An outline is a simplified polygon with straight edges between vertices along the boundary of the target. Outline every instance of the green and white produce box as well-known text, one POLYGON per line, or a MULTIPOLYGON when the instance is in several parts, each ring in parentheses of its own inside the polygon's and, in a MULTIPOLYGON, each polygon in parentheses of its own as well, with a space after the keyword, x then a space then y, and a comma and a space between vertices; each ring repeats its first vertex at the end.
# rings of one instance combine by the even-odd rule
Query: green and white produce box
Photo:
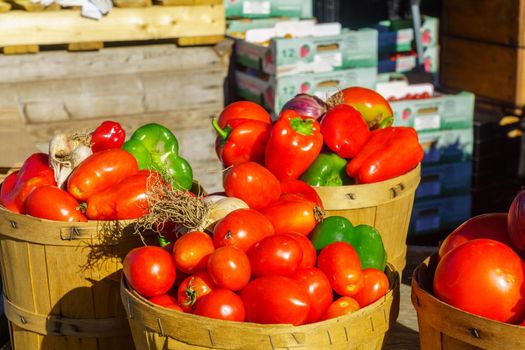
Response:
MULTIPOLYGON (((337 35, 307 36, 291 38, 277 37, 269 39, 269 46, 244 40, 237 40, 236 47, 236 58, 238 63, 247 67, 259 70, 267 74, 278 75, 288 75, 307 72, 322 72, 352 68, 367 68, 377 66, 378 59, 377 54, 377 31, 372 29, 365 29, 354 31, 343 29, 337 35)), ((325 24, 317 24, 314 28, 322 28, 325 24)))
POLYGON ((313 0, 225 0, 224 2, 227 18, 254 18, 277 17, 286 17, 311 18, 313 15, 313 0))
POLYGON ((261 104, 275 116, 280 112, 285 103, 301 92, 315 95, 323 99, 325 99, 342 88, 350 86, 360 86, 374 88, 376 84, 377 71, 374 66, 373 68, 360 68, 326 72, 314 73, 303 73, 286 76, 270 76, 266 79, 260 76, 255 72, 249 73, 238 70, 235 74, 237 89, 237 95, 242 98, 248 100, 261 104))

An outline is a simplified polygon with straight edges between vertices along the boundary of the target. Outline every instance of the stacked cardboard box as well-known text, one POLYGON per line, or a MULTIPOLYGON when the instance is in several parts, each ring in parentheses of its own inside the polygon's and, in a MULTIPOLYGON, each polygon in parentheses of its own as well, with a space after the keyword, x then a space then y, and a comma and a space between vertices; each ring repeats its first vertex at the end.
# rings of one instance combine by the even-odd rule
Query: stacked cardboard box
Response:
POLYGON ((394 99, 391 103, 395 117, 394 126, 413 126, 418 132, 420 142, 425 152, 422 167, 421 181, 417 191, 408 235, 428 235, 449 232, 471 216, 471 189, 473 133, 474 95, 466 92, 450 95, 434 92, 431 84, 408 85, 405 81, 387 84, 388 88, 378 83, 378 91, 388 98, 394 99), (421 98, 409 99, 404 98, 410 94, 421 98), (432 97, 422 98, 427 95, 432 97))

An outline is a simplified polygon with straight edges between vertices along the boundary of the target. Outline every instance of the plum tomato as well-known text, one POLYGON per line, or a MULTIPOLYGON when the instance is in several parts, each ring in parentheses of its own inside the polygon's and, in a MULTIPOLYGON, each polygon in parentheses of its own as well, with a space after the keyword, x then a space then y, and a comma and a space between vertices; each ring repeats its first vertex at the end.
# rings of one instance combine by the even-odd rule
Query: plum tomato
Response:
POLYGON ((189 274, 200 271, 206 270, 208 259, 215 249, 212 238, 206 233, 199 231, 193 231, 185 234, 176 240, 173 247, 173 257, 177 268, 185 273, 189 274))
POLYGON ((198 301, 196 307, 194 314, 207 317, 224 320, 242 322, 245 320, 245 310, 244 305, 240 297, 229 289, 216 289, 207 294, 198 301))
POLYGON ((220 288, 229 289, 233 291, 238 291, 247 285, 250 279, 251 274, 250 263, 246 253, 237 247, 229 246, 219 248, 212 253, 208 261, 208 272, 216 285, 220 288))
POLYGON ((267 237, 256 243, 248 250, 247 255, 250 261, 251 272, 253 277, 272 276, 289 276, 295 272, 302 260, 302 246, 294 238, 284 235, 273 235, 267 237))
POLYGON ((342 296, 355 296, 363 286, 364 281, 359 256, 353 247, 349 244, 345 242, 333 242, 322 249, 319 254, 318 259, 318 268, 324 272, 328 278, 335 292, 342 296))

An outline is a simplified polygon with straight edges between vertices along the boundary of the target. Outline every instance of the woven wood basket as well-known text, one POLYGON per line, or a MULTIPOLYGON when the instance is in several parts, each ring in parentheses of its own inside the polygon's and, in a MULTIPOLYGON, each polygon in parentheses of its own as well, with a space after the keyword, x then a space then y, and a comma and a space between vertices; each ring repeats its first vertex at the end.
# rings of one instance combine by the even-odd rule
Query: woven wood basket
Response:
POLYGON ((0 262, 4 294, 3 298, 5 313, 9 321, 12 346, 14 350, 51 349, 75 350, 134 349, 125 312, 119 299, 121 260, 129 250, 142 244, 141 239, 133 233, 134 229, 131 222, 110 222, 66 223, 40 219, 13 213, 0 206, 0 262))
POLYGON ((412 281, 412 292, 411 296, 412 302, 417 312, 419 329, 420 349, 425 350, 478 350, 525 349, 525 327, 499 322, 465 312, 439 300, 432 295, 432 283, 437 262, 437 254, 427 259, 414 270, 412 281))
POLYGON ((420 181, 420 164, 416 168, 401 176, 377 183, 343 186, 337 186, 314 187, 322 200, 327 216, 333 216, 338 215, 348 218, 354 225, 367 224, 375 227, 381 234, 387 255, 388 262, 392 264, 395 268, 401 274, 406 264, 406 257, 407 249, 406 240, 416 189, 420 181))
POLYGON ((345 350, 381 350, 388 331, 397 318, 399 310, 399 275, 390 264, 387 269, 392 289, 383 297, 372 304, 352 314, 321 322, 296 327, 289 325, 266 325, 223 321, 170 310, 151 303, 129 288, 124 278, 121 284, 121 297, 127 312, 136 349, 153 350, 221 349, 270 350, 299 349, 318 350, 322 349, 345 350))

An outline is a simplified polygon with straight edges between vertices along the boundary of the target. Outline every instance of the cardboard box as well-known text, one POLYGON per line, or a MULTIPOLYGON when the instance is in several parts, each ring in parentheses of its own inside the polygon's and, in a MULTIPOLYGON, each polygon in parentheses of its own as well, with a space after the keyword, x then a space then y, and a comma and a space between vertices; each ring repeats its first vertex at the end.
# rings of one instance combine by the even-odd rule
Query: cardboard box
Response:
POLYGON ((288 101, 293 98, 296 94, 303 93, 307 93, 316 95, 323 99, 333 94, 339 89, 350 86, 356 85, 365 87, 374 88, 376 83, 377 72, 375 68, 361 68, 319 73, 305 73, 289 76, 263 76, 259 75, 254 71, 250 72, 236 71, 236 78, 237 92, 238 96, 260 104, 272 112, 278 112, 284 105, 288 101))
POLYGON ((425 152, 422 164, 429 164, 466 161, 471 159, 473 151, 473 129, 468 128, 466 129, 458 129, 442 130, 427 132, 423 132, 419 133, 419 141, 425 152))
POLYGON ((416 192, 416 199, 464 194, 469 194, 471 190, 472 166, 472 162, 468 161, 466 162, 451 163, 428 165, 423 167, 421 173, 421 180, 416 192))
POLYGON ((231 18, 237 18, 241 17, 250 18, 281 17, 288 17, 311 18, 313 15, 313 7, 312 0, 225 0, 226 17, 231 18))
POLYGON ((373 67, 377 66, 377 32, 372 29, 365 29, 354 31, 343 29, 340 34, 334 35, 312 36, 305 36, 292 38, 278 37, 272 38, 267 45, 248 41, 243 39, 237 40, 235 48, 237 62, 244 66, 259 70, 267 74, 280 75, 289 75, 307 72, 323 72, 341 69, 373 67))

